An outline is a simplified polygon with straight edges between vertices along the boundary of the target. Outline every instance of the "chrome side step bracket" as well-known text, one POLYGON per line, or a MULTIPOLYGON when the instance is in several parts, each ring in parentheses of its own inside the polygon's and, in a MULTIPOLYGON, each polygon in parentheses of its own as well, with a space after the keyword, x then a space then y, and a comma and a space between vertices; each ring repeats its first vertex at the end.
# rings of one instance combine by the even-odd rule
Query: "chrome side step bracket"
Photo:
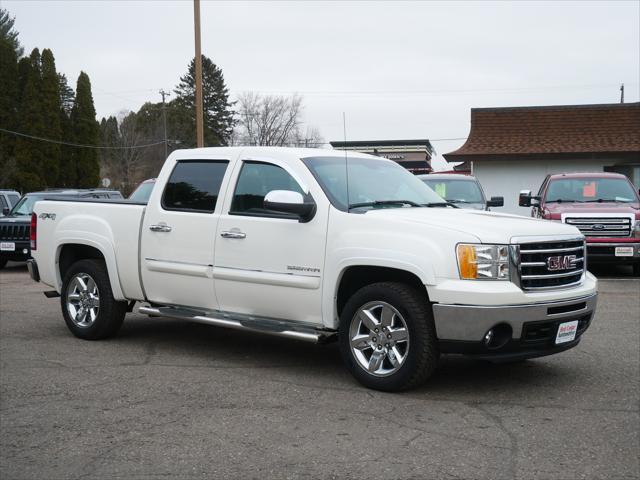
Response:
POLYGON ((202 312, 184 308, 165 306, 167 307, 157 307, 143 306, 138 309, 138 313, 155 316, 180 319, 217 326, 272 335, 315 343, 326 343, 334 340, 338 337, 336 331, 317 328, 296 322, 289 322, 280 320, 234 314, 222 312, 202 312))

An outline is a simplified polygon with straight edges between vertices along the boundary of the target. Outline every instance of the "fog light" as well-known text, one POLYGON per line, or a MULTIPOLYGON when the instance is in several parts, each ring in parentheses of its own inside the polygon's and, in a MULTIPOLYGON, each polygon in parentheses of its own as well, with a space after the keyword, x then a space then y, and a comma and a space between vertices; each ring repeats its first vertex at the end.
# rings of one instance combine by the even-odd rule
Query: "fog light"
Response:
POLYGON ((25 247, 22 251, 22 253, 26 255, 27 253, 28 255, 28 251, 25 247))
POLYGON ((484 338, 484 343, 488 350, 495 350, 500 349, 506 345, 511 339, 512 335, 512 329, 510 325, 503 323, 493 326, 485 335, 484 338))

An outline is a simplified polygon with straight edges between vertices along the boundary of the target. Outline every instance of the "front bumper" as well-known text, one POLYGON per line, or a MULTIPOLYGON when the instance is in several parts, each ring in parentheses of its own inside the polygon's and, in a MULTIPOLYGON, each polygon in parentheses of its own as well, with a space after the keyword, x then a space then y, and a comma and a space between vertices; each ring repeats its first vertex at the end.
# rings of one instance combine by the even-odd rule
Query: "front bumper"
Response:
POLYGON ((591 242, 587 241, 587 257, 589 262, 598 263, 604 262, 609 263, 631 263, 640 262, 640 242, 591 242), (633 250, 633 254, 628 256, 616 256, 616 247, 631 247, 633 250))
POLYGON ((436 329, 442 353, 459 353, 493 359, 527 358, 552 354, 571 348, 579 343, 580 337, 589 326, 596 309, 597 293, 567 300, 520 305, 483 306, 471 305, 433 304, 433 310, 436 329), (559 324, 578 320, 578 328, 575 340, 556 345, 555 340, 559 324), (488 346, 485 342, 485 336, 492 329, 504 336, 504 341, 497 344, 488 346))
POLYGON ((14 250, 0 250, 0 259, 6 259, 10 261, 25 261, 31 257, 30 252, 30 241, 0 240, 0 242, 6 242, 14 244, 14 250))

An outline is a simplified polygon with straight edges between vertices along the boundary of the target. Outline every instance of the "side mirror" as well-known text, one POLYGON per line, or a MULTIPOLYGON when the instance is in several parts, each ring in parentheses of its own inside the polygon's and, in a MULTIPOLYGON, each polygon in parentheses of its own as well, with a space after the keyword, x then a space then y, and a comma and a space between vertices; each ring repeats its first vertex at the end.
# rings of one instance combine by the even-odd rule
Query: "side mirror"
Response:
POLYGON ((264 209, 290 214, 297 215, 303 223, 311 220, 316 212, 316 205, 313 201, 305 200, 304 196, 298 192, 286 190, 274 190, 267 193, 264 199, 264 209))
POLYGON ((503 207, 504 205, 504 197, 500 196, 494 196, 488 201, 487 202, 487 207, 503 207))
POLYGON ((529 207, 533 204, 531 202, 532 198, 531 191, 529 190, 524 190, 520 191, 518 204, 522 207, 529 207))
POLYGON ((10 208, 6 207, 5 206, 2 210, 2 215, 5 216, 9 215, 10 211, 10 208))

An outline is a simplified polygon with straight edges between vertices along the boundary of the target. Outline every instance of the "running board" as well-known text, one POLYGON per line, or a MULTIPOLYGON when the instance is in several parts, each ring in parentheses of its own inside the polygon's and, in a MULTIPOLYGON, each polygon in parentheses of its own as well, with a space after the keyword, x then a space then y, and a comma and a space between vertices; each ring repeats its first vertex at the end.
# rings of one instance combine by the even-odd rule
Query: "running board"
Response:
POLYGON ((332 330, 325 330, 293 322, 220 312, 208 312, 204 314, 195 310, 173 307, 149 307, 143 306, 138 309, 139 313, 148 315, 180 319, 217 326, 266 334, 316 343, 326 343, 336 339, 336 332, 332 330))

